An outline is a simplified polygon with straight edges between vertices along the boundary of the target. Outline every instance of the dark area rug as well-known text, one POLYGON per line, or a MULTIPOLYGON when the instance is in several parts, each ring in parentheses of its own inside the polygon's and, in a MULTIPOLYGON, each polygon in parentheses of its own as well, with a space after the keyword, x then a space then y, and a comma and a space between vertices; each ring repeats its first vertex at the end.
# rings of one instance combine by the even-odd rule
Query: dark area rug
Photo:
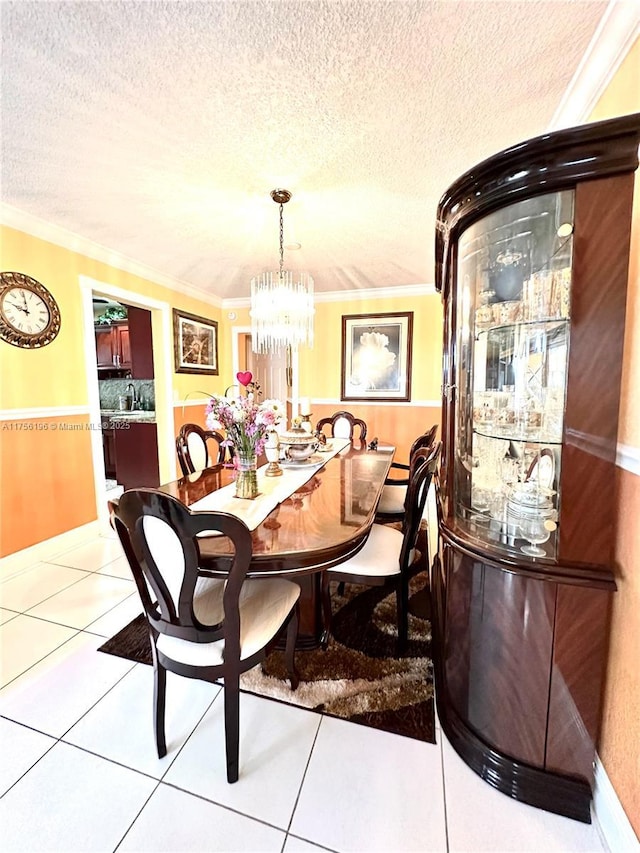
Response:
MULTIPOLYGON (((343 595, 338 595, 336 585, 332 585, 332 633, 327 650, 300 651, 296 653, 296 663, 301 679, 298 689, 292 693, 287 679, 283 652, 272 651, 262 664, 241 676, 241 688, 246 691, 310 709, 315 711, 435 744, 431 626, 428 617, 427 573, 421 573, 412 579, 410 609, 423 615, 409 617, 409 640, 405 654, 396 656, 397 635, 395 593, 383 588, 346 584, 343 595), (421 607, 414 606, 420 599, 421 607)), ((152 664, 150 644, 146 620, 141 614, 98 650, 145 664, 152 664)))

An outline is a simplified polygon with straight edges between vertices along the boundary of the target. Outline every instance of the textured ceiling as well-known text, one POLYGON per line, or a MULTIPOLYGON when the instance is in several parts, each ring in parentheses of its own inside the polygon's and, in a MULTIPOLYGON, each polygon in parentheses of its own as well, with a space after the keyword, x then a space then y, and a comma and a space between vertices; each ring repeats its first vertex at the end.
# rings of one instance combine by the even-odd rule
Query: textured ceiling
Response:
POLYGON ((285 209, 285 243, 301 242, 300 251, 285 251, 285 267, 309 270, 319 292, 433 283, 434 220, 438 198, 456 177, 489 155, 546 130, 605 11, 607 2, 550 0, 342 2, 338 0, 177 2, 2 2, 2 201, 221 298, 247 297, 251 275, 278 264, 278 209, 268 194, 275 187, 287 187, 294 196, 285 209))

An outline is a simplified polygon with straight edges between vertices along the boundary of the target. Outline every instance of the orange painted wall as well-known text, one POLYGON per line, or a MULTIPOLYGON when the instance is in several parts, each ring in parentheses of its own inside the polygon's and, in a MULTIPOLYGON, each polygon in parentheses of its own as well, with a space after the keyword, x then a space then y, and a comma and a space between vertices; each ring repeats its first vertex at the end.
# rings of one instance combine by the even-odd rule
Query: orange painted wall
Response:
MULTIPOLYGON (((610 644, 599 755, 636 834, 640 839, 640 524, 640 476, 619 469, 616 496, 618 518, 615 557, 618 591, 614 596, 610 644)), ((636 172, 624 351, 622 396, 618 441, 636 450, 640 448, 640 174, 636 172)), ((589 117, 590 122, 640 111, 640 41, 638 39, 589 117)))
POLYGON ((0 481, 2 485, 0 520, 0 542, 9 549, 6 554, 95 520, 94 482, 86 468, 91 462, 89 417, 86 415, 9 420, 0 422, 0 481))

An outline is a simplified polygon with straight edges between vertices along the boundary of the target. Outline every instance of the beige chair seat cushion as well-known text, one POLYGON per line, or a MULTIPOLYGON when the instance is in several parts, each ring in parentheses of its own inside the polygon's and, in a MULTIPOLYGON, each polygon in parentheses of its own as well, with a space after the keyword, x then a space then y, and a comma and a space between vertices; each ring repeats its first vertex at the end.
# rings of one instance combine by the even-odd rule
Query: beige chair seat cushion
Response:
MULTIPOLYGON (((300 589, 299 584, 280 578, 265 579, 249 579, 244 582, 239 598, 241 633, 241 659, 249 658, 265 646, 277 633, 299 597, 300 589)), ((220 640, 210 643, 197 643, 161 634, 157 640, 157 649, 165 656, 179 662, 195 666, 215 666, 223 663, 224 640, 220 640)), ((202 578, 198 582, 194 599, 194 613, 203 624, 214 625, 223 620, 223 597, 225 580, 202 578)))
POLYGON ((403 513, 407 489, 407 485, 385 485, 382 491, 380 500, 377 509, 377 513, 381 515, 388 514, 396 514, 403 513))
MULTIPOLYGON (((353 557, 329 570, 329 573, 349 574, 376 577, 392 576, 400 574, 399 560, 403 541, 403 533, 386 525, 373 524, 368 538, 362 549, 353 557)), ((410 565, 417 559, 417 553, 414 548, 410 555, 410 565)))

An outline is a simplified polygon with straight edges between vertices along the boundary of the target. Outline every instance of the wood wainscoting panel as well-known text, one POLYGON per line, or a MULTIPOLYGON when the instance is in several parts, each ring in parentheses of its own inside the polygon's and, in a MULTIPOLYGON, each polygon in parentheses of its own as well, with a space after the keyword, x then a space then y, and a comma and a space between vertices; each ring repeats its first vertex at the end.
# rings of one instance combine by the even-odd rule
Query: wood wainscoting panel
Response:
POLYGON ((51 417, 27 418, 0 421, 0 507, 0 556, 6 556, 97 519, 97 515, 91 445, 91 429, 101 429, 101 424, 90 424, 88 414, 51 417))

